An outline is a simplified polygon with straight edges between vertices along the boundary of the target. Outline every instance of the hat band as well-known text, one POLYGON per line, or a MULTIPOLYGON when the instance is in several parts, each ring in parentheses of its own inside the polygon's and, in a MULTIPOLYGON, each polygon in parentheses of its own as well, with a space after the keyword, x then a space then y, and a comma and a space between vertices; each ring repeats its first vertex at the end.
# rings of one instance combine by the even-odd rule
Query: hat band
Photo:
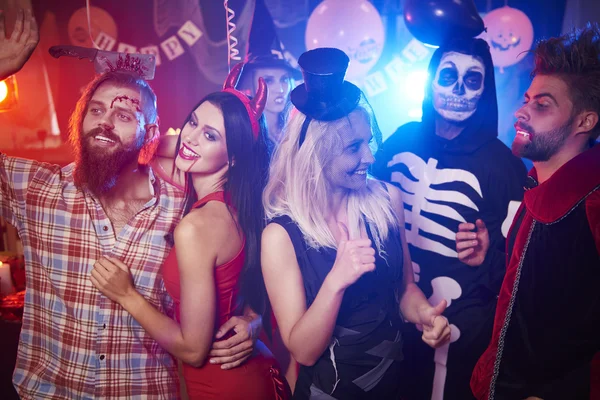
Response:
POLYGON ((305 120, 302 125, 299 140, 299 148, 300 148, 305 140, 306 135, 307 131, 309 125, 312 120, 312 118, 308 116, 306 116, 305 120))

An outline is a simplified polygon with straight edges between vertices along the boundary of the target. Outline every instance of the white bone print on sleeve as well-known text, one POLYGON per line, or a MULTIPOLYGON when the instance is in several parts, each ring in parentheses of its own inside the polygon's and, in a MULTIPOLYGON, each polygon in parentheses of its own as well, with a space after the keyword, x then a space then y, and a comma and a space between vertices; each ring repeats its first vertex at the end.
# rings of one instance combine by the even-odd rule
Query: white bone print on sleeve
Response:
POLYGON ((507 238, 509 230, 512 224, 521 203, 520 201, 509 201, 507 215, 501 226, 501 232, 504 238, 507 238))

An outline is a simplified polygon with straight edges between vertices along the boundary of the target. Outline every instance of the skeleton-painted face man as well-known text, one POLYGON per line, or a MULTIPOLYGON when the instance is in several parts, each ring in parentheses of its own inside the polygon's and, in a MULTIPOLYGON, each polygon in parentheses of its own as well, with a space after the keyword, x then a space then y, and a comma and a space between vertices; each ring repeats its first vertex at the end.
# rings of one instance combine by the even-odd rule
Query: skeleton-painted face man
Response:
POLYGON ((406 232, 416 282, 432 303, 444 299, 449 303, 445 313, 452 327, 451 343, 438 349, 433 357, 428 349, 421 345, 421 332, 408 330, 405 336, 404 355, 411 360, 410 373, 420 381, 405 394, 407 398, 426 398, 434 400, 446 398, 471 399, 470 377, 475 364, 489 343, 493 322, 490 311, 494 307, 497 293, 502 283, 505 267, 503 225, 509 225, 523 195, 523 187, 526 177, 526 168, 498 138, 498 112, 493 62, 488 44, 482 39, 453 35, 434 52, 428 67, 428 77, 422 109, 422 121, 406 123, 387 139, 377 154, 372 170, 375 177, 393 182, 401 187, 405 204, 406 232), (458 224, 464 221, 473 223, 479 219, 484 220, 499 257, 488 257, 476 272, 458 258, 455 240, 458 224))
POLYGON ((435 110, 446 120, 456 122, 461 122, 471 117, 475 112, 484 89, 485 69, 483 62, 480 59, 473 56, 455 52, 448 52, 443 55, 432 83, 433 95, 433 105, 435 110))

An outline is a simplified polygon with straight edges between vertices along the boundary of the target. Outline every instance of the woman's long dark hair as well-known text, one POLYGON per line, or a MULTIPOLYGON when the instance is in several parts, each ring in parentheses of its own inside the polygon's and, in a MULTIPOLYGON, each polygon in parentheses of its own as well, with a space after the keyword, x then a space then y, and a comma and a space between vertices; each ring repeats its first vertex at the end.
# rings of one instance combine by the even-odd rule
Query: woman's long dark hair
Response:
MULTIPOLYGON (((257 139, 254 139, 249 116, 244 105, 236 96, 225 92, 213 92, 203 99, 191 110, 196 110, 203 102, 208 102, 220 109, 223 115, 228 156, 230 167, 226 174, 223 189, 229 195, 233 212, 237 213, 237 222, 245 238, 245 259, 243 269, 238 283, 242 300, 239 306, 238 313, 247 305, 262 316, 266 332, 270 335, 270 316, 266 315, 269 309, 268 302, 260 265, 261 235, 266 223, 262 201, 262 194, 268 178, 269 158, 266 139, 266 124, 263 116, 259 121, 260 131, 257 139)), ((184 215, 188 213, 194 203, 198 200, 191 180, 191 174, 186 175, 186 198, 184 215)), ((180 135, 177 146, 178 153, 181 139, 180 135)), ((183 125, 187 124, 192 114, 183 125)))

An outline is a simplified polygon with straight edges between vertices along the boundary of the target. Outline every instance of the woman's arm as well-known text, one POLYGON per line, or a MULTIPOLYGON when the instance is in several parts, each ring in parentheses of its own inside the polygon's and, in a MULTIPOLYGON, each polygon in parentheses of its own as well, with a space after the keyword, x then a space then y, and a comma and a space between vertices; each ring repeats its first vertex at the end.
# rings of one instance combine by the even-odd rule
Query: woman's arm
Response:
POLYGON ((263 231, 262 240, 261 259, 262 269, 266 287, 281 334, 282 340, 294 358, 300 363, 306 365, 313 365, 330 343, 338 312, 343 296, 343 291, 335 290, 326 280, 311 307, 307 310, 302 277, 293 246, 288 234, 282 226, 271 223, 263 231))
POLYGON ((444 344, 449 339, 450 331, 447 320, 442 314, 446 307, 446 301, 444 300, 434 307, 431 306, 421 290, 414 282, 414 278, 411 259, 406 237, 405 231, 404 208, 400 190, 393 185, 386 183, 393 208, 397 216, 403 253, 403 280, 402 287, 400 291, 400 311, 403 317, 410 322, 423 326, 424 330, 423 340, 432 347, 438 347, 444 344))
POLYGON ((166 158, 173 160, 176 156, 177 146, 177 142, 180 135, 162 135, 159 139, 159 143, 155 154, 157 157, 166 158))
POLYGON ((162 135, 159 139, 158 147, 154 156, 150 162, 150 164, 154 171, 163 179, 182 189, 185 185, 185 174, 174 167, 174 161, 176 157, 178 135, 162 135))
POLYGON ((288 234, 282 226, 272 223, 267 226, 263 233, 261 254, 262 270, 269 298, 280 329, 282 340, 295 360, 304 365, 313 365, 330 344, 337 317, 345 289, 354 282, 363 274, 374 269, 374 252, 368 239, 348 241, 347 236, 340 241, 336 260, 332 269, 325 279, 312 305, 307 309, 302 277, 293 246, 288 234))
POLYGON ((180 279, 181 302, 180 306, 181 316, 180 324, 160 312, 148 302, 133 288, 127 266, 117 260, 110 258, 99 260, 92 272, 92 282, 108 297, 122 305, 158 344, 183 362, 198 367, 204 363, 208 355, 213 339, 216 308, 216 299, 214 279, 214 269, 217 262, 218 252, 223 246, 224 240, 231 234, 224 231, 222 220, 218 220, 210 211, 203 208, 195 211, 194 219, 190 219, 191 214, 178 225, 175 231, 175 241, 180 279))
POLYGON ((279 364, 284 375, 293 394, 296 382, 298 375, 298 363, 292 356, 292 355, 283 342, 281 335, 280 328, 278 327, 274 330, 270 348, 274 356, 279 364))

